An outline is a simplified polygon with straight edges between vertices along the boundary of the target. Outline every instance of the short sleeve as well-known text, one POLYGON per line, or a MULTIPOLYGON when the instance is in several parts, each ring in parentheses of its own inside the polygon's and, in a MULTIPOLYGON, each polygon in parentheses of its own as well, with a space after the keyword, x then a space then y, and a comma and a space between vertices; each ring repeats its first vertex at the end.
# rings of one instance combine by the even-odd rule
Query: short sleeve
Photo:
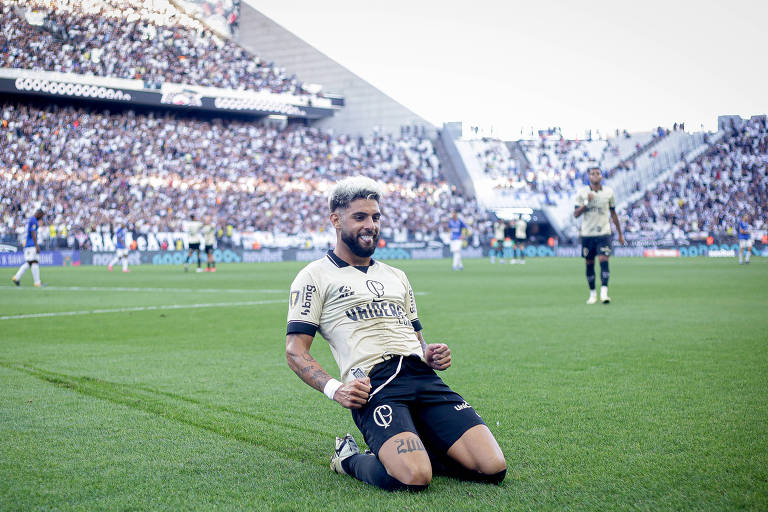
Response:
POLYGON ((297 276, 291 285, 289 297, 289 306, 287 318, 287 334, 294 334, 299 333, 314 336, 319 326, 320 318, 322 313, 324 300, 319 288, 312 275, 307 269, 303 269, 297 276))
POLYGON ((415 331, 421 331, 422 327, 420 323, 413 289, 404 273, 402 275, 402 279, 405 286, 405 294, 403 301, 406 307, 406 317, 410 320, 415 331))

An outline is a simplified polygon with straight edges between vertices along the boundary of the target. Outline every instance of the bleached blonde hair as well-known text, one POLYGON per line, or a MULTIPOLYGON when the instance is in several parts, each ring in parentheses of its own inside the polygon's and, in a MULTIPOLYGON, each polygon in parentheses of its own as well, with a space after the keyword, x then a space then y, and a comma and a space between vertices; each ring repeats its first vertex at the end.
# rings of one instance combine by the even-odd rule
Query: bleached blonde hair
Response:
POLYGON ((340 208, 343 209, 348 208, 351 203, 358 199, 371 199, 379 202, 384 194, 382 188, 377 182, 370 178, 362 176, 352 176, 339 181, 332 188, 329 195, 329 208, 331 213, 340 208))

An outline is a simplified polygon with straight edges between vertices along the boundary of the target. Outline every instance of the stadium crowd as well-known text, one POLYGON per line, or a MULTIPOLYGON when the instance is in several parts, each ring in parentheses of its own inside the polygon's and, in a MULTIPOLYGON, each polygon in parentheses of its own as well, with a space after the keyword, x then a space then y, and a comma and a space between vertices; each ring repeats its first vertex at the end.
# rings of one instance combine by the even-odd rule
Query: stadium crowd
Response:
POLYGON ((435 239, 454 208, 469 225, 488 222, 474 200, 465 199, 442 179, 439 162, 430 140, 412 135, 403 138, 381 135, 366 139, 333 135, 315 128, 290 125, 285 129, 237 120, 204 120, 166 115, 97 111, 51 105, 44 108, 16 103, 3 104, 0 126, 0 197, 0 236, 10 237, 23 231, 32 204, 43 204, 48 210, 46 221, 71 233, 107 229, 116 222, 127 221, 140 233, 182 231, 182 222, 192 214, 216 213, 219 225, 232 224, 240 230, 290 234, 328 230, 324 192, 336 180, 357 172, 381 181, 389 190, 382 205, 386 225, 406 230, 413 239, 435 239))
POLYGON ((734 235, 738 220, 745 214, 751 216, 753 229, 765 229, 768 212, 768 127, 764 118, 749 120, 739 127, 733 125, 727 138, 716 144, 694 161, 686 164, 672 176, 645 192, 643 197, 626 207, 626 231, 634 236, 655 240, 664 238, 683 239, 692 234, 700 234, 701 238, 713 234, 734 235))
POLYGON ((257 91, 266 90, 276 93, 306 94, 297 78, 251 54, 228 39, 218 37, 193 18, 183 13, 166 0, 94 0, 87 2, 72 0, 4 0, 0 6, 0 67, 61 72, 141 80, 149 87, 158 87, 163 83, 173 83, 257 91))

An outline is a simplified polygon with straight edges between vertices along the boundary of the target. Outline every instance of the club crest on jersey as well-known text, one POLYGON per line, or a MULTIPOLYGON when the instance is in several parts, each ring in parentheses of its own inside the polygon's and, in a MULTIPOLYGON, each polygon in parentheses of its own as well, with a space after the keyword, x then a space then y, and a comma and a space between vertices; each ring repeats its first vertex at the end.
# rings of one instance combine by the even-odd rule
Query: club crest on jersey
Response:
POLYGON ((300 295, 301 295, 301 292, 297 290, 293 290, 290 292, 290 296, 289 303, 290 307, 293 308, 298 304, 300 295))
POLYGON ((348 286, 345 285, 338 288, 338 292, 340 293, 339 298, 345 298, 353 295, 356 293, 348 286))
POLYGON ((374 420, 377 425, 386 429, 391 424, 392 418, 392 408, 388 405, 381 405, 376 408, 373 413, 374 420))
POLYGON ((366 285, 370 292, 374 294, 377 298, 381 298, 384 294, 384 286, 381 282, 372 280, 367 280, 366 285))

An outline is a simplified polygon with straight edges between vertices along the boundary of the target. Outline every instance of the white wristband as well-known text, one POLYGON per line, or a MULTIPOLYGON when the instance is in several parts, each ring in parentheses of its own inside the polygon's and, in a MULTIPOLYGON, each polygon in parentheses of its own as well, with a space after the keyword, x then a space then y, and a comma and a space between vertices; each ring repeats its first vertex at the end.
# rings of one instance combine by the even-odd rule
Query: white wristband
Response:
POLYGON ((336 379, 330 378, 332 379, 328 380, 324 387, 323 393, 330 399, 333 400, 336 392, 342 385, 342 383, 336 379))

